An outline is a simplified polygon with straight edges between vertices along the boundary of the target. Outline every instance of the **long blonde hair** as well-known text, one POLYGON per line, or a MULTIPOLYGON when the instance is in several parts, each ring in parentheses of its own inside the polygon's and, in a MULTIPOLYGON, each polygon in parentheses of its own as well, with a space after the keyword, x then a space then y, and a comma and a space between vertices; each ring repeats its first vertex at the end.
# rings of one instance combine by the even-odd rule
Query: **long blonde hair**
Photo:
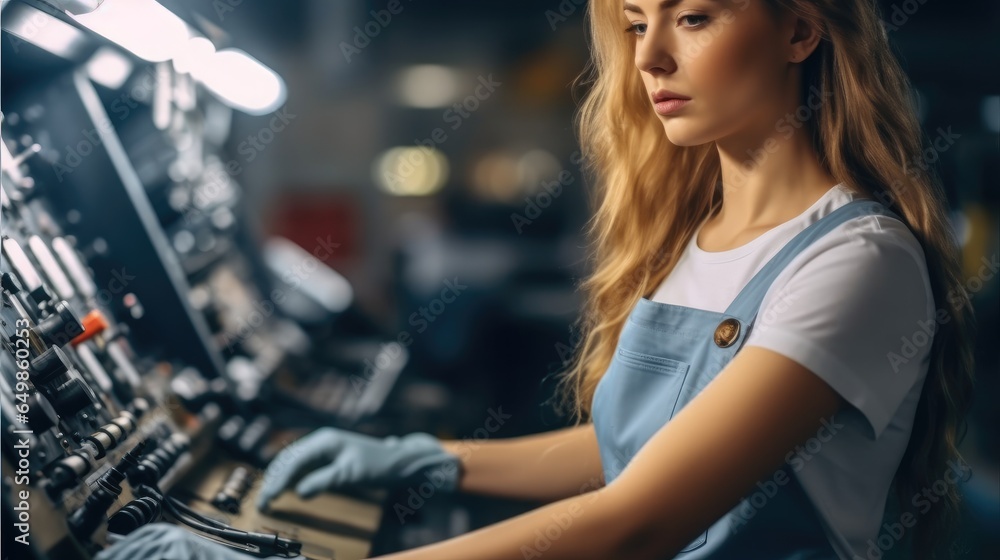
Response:
MULTIPOLYGON (((945 199, 936 177, 915 163, 922 157, 922 137, 908 80, 892 53, 873 0, 767 0, 770 9, 792 11, 819 29, 823 40, 803 64, 801 101, 811 87, 831 93, 808 125, 813 145, 828 173, 851 188, 883 202, 903 219, 923 246, 937 309, 946 313, 933 338, 930 367, 918 406, 910 442, 895 477, 898 507, 905 507, 915 494, 943 476, 949 460, 961 460, 957 447, 970 403, 974 369, 971 339, 976 325, 969 298, 961 279, 959 251, 946 216, 945 199)), ((596 385, 608 367, 625 320, 641 296, 649 297, 672 269, 697 226, 716 208, 722 197, 719 156, 714 142, 689 148, 670 144, 659 120, 653 117, 640 73, 634 64, 634 40, 622 31, 627 24, 619 0, 593 0, 586 6, 591 58, 574 85, 587 89, 575 119, 586 171, 595 186, 591 203, 596 210, 586 227, 592 273, 579 285, 587 300, 577 326, 581 341, 560 376, 560 409, 569 410, 577 424, 588 419, 596 385)), ((920 514, 908 536, 916 535, 911 545, 917 558, 939 558, 935 550, 948 539, 957 518, 960 497, 952 484, 947 493, 929 512, 920 514)))

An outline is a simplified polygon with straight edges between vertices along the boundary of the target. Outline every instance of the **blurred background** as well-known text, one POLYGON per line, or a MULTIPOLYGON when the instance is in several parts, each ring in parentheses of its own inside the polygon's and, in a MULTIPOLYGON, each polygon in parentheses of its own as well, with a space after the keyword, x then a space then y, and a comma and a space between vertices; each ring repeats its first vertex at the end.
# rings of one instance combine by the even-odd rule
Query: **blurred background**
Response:
MULTIPOLYGON (((5 168, 17 171, 4 190, 43 203, 100 281, 125 267, 137 277, 126 292, 107 296, 107 313, 121 319, 138 354, 174 363, 172 391, 197 409, 214 378, 225 378, 236 395, 226 412, 250 424, 266 413, 268 428, 306 431, 318 425, 341 425, 379 435, 425 431, 447 438, 502 438, 557 429, 570 421, 553 410, 554 373, 567 364, 577 339, 573 326, 583 303, 575 285, 586 275, 584 227, 590 215, 588 182, 582 171, 572 121, 576 104, 570 84, 588 59, 583 0, 476 2, 463 1, 197 0, 107 0, 97 11, 87 2, 4 1, 0 102, 4 113, 5 168), (126 20, 101 19, 101 11, 114 11, 126 20)), ((890 39, 919 96, 921 120, 928 144, 944 129, 959 136, 933 163, 946 189, 980 325, 977 356, 980 389, 963 449, 976 474, 964 488, 969 494, 965 541, 979 559, 998 552, 997 354, 993 346, 998 312, 998 141, 1000 137, 999 4, 988 1, 879 0, 890 39)), ((391 512, 384 516, 372 552, 395 550, 454 536, 533 506, 465 496, 435 496, 404 522, 391 512)))

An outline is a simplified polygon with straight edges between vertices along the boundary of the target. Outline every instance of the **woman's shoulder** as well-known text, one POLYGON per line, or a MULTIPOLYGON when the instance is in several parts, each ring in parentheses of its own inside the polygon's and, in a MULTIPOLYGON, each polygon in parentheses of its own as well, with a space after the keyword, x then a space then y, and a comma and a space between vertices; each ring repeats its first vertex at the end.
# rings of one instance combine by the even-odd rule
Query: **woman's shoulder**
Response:
POLYGON ((905 222, 891 215, 875 213, 849 218, 805 248, 783 273, 779 284, 797 277, 816 280, 824 276, 833 285, 840 286, 842 293, 852 288, 877 293, 883 298, 896 299, 901 294, 909 294, 909 301, 919 309, 921 305, 929 312, 933 311, 934 299, 924 250, 919 240, 905 222))
MULTIPOLYGON (((837 247, 841 252, 854 252, 862 261, 865 254, 877 259, 879 254, 886 251, 905 251, 921 265, 926 266, 923 248, 917 238, 909 227, 898 215, 894 215, 896 210, 882 205, 883 210, 849 218, 813 243, 810 252, 821 253, 837 247)), ((833 189, 823 205, 819 206, 809 217, 808 223, 817 221, 850 202, 862 200, 875 201, 872 197, 854 190, 840 183, 833 189)))

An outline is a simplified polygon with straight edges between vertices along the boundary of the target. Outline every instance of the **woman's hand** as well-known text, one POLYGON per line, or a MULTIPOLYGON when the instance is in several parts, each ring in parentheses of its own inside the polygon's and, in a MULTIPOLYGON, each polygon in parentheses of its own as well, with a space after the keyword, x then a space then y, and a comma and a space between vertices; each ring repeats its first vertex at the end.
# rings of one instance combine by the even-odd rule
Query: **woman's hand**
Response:
POLYGON ((280 452, 269 465, 257 501, 258 508, 262 509, 298 477, 305 475, 295 486, 295 490, 302 498, 310 498, 324 490, 356 484, 383 486, 396 486, 405 484, 434 469, 435 483, 447 491, 454 491, 458 485, 460 466, 459 457, 444 450, 438 439, 427 433, 419 432, 400 437, 377 438, 336 428, 321 428, 300 439, 280 452))

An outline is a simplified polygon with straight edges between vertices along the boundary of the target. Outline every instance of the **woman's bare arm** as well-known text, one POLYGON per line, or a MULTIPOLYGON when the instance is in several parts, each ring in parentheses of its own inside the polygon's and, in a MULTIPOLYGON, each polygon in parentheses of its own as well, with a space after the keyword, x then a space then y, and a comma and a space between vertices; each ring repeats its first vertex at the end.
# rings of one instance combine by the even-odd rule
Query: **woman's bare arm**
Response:
POLYGON ((601 463, 593 423, 533 435, 485 441, 465 440, 446 440, 441 442, 445 449, 461 457, 461 474, 459 489, 465 492, 521 499, 549 502, 577 495, 603 486, 601 463))
POLYGON ((765 477, 773 476, 790 450, 803 443, 845 402, 824 380, 793 360, 766 349, 750 346, 740 351, 718 376, 647 442, 629 462, 614 483, 584 494, 550 503, 523 514, 439 543, 376 558, 380 560, 518 560, 537 556, 549 560, 624 558, 635 560, 673 558, 686 545, 734 507, 765 477))

